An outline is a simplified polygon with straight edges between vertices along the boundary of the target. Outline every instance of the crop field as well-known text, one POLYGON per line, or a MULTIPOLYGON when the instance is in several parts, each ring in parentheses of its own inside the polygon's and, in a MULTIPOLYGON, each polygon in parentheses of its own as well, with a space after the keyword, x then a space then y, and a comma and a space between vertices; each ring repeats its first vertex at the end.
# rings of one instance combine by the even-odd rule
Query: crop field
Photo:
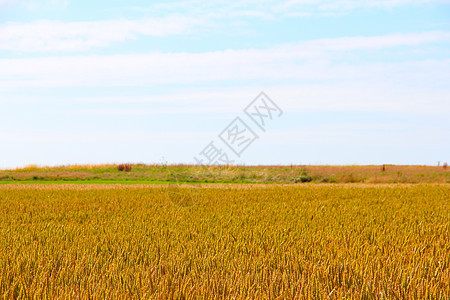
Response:
POLYGON ((277 299, 450 299, 450 184, 310 184, 240 185, 236 184, 182 185, 31 185, 0 185, 0 295, 4 298, 32 298, 115 299, 120 298, 153 299, 277 299))

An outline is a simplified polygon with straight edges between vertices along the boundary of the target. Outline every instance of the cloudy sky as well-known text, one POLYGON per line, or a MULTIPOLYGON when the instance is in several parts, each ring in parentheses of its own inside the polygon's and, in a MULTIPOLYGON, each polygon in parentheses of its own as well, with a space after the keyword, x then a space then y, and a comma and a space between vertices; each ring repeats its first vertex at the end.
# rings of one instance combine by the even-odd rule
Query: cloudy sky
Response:
POLYGON ((238 164, 435 164, 439 161, 450 161, 450 1, 404 0, 346 0, 138 1, 0 0, 0 167, 13 167, 31 164, 49 165, 117 162, 172 163, 193 163, 211 143, 238 164), (259 137, 237 157, 218 136, 237 116, 259 137), (262 131, 243 111, 262 90, 284 111, 266 122, 266 130, 262 131))

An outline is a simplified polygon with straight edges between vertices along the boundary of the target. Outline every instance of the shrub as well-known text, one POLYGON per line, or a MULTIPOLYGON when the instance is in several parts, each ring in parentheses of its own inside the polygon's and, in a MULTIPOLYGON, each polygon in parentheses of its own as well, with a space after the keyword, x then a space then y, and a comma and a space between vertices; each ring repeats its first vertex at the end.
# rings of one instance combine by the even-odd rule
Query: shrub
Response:
POLYGON ((119 164, 117 167, 118 171, 121 171, 130 172, 132 168, 132 165, 130 164, 119 164))

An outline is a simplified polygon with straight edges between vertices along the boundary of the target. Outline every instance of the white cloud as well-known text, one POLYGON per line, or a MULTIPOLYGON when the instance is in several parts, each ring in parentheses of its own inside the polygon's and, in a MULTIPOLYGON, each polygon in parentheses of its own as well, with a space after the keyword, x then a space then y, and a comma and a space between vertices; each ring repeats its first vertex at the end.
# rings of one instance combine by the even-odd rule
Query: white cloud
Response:
POLYGON ((70 97, 66 98, 54 97, 23 97, 17 96, 0 99, 3 106, 9 103, 20 103, 25 106, 36 104, 56 109, 52 113, 65 115, 69 117, 90 115, 107 116, 131 116, 189 114, 210 114, 217 120, 221 115, 225 119, 227 115, 241 113, 243 108, 249 104, 260 90, 264 90, 283 110, 290 113, 339 112, 383 112, 433 114, 443 114, 450 109, 450 90, 398 85, 383 81, 378 78, 375 82, 362 82, 355 84, 349 81, 337 83, 304 84, 288 85, 269 83, 263 87, 255 85, 237 86, 232 88, 212 87, 205 89, 185 88, 175 92, 171 91, 158 95, 151 95, 144 97, 70 97), (63 105, 68 103, 69 110, 63 105))
POLYGON ((381 36, 363 37, 346 37, 314 40, 309 42, 294 44, 297 50, 307 49, 319 51, 325 50, 328 51, 350 51, 354 50, 377 49, 405 46, 413 46, 423 44, 439 42, 440 43, 446 43, 450 42, 450 32, 440 31, 435 31, 433 32, 429 32, 406 34, 393 34, 381 36))
POLYGON ((68 6, 69 2, 69 0, 0 0, 0 7, 3 6, 17 6, 30 10, 36 10, 40 8, 47 7, 62 7, 64 8, 68 6))
POLYGON ((420 0, 358 0, 353 1, 343 0, 333 1, 327 0, 329 1, 320 1, 319 9, 322 10, 332 11, 341 10, 354 10, 354 9, 367 7, 368 8, 380 7, 383 8, 392 8, 397 6, 406 5, 414 5, 430 3, 435 2, 444 2, 446 1, 420 0))
POLYGON ((132 10, 156 14, 165 13, 168 11, 177 11, 181 10, 192 16, 202 17, 213 17, 217 19, 227 19, 242 16, 250 16, 266 19, 289 17, 308 17, 313 15, 328 16, 345 14, 357 9, 364 8, 376 8, 391 9, 395 7, 410 5, 420 5, 434 3, 448 3, 448 0, 287 0, 283 1, 275 0, 267 0, 263 1, 255 0, 243 0, 231 3, 228 1, 220 0, 212 1, 191 0, 187 1, 178 1, 167 3, 158 3, 145 7, 130 7, 132 10))
MULTIPOLYGON (((156 36, 179 35, 189 33, 202 26, 207 28, 210 20, 173 14, 165 17, 150 18, 139 20, 129 20, 125 19, 87 22, 67 22, 42 20, 25 23, 10 22, 0 25, 0 50, 26 52, 69 52, 90 50, 94 48, 106 47, 114 43, 124 42, 137 39, 141 36, 156 36)), ((309 49, 311 53, 315 50, 346 50, 390 47, 398 45, 413 45, 427 42, 448 41, 450 34, 446 32, 429 32, 420 34, 404 34, 375 37, 355 37, 335 39, 324 39, 311 42, 293 44, 298 47, 294 50, 303 53, 309 49)), ((268 19, 272 16, 262 11, 243 10, 235 12, 235 15, 258 16, 268 19)), ((299 14, 294 11, 290 11, 289 14, 299 14)))
POLYGON ((6 132, 0 132, 0 139, 5 142, 17 143, 15 142, 51 143, 117 143, 118 140, 121 143, 151 141, 157 140, 160 142, 168 143, 183 140, 188 140, 206 138, 210 137, 215 132, 207 132, 189 133, 181 131, 164 132, 128 131, 103 131, 75 132, 66 132, 35 130, 32 131, 28 130, 13 129, 6 132))
MULTIPOLYGON (((160 85, 159 90, 171 90, 171 93, 142 97, 65 98, 57 101, 110 103, 119 105, 110 105, 107 109, 94 107, 72 110, 73 114, 134 115, 219 112, 224 113, 240 111, 254 96, 255 91, 264 90, 280 102, 280 106, 291 112, 320 111, 362 111, 436 113, 450 110, 450 91, 448 87, 450 59, 392 62, 355 62, 351 59, 342 61, 342 55, 357 56, 356 50, 391 49, 395 47, 409 47, 436 42, 450 42, 450 32, 429 32, 427 33, 363 37, 324 39, 278 46, 267 49, 232 50, 192 54, 184 53, 67 57, 0 59, 0 91, 24 91, 31 87, 106 87, 110 86, 145 87, 160 85), (150 103, 152 106, 136 105, 125 108, 119 103, 150 103), (179 88, 185 84, 194 83, 202 87, 179 88), (231 83, 232 88, 220 87, 225 82, 231 83)), ((12 102, 20 98, 3 97, 0 93, 0 102, 12 102)), ((25 97, 29 102, 34 99, 25 97)))
MULTIPOLYGON (((329 15, 341 14, 362 7, 392 7, 410 4, 421 4, 440 1, 420 0, 377 0, 371 1, 331 0, 312 0, 266 1, 244 0, 231 4, 227 1, 217 1, 207 2, 194 0, 165 3, 157 3, 146 8, 134 7, 130 9, 142 11, 148 16, 154 16, 139 20, 123 19, 83 22, 66 22, 51 20, 40 20, 24 23, 11 22, 0 24, 0 51, 39 52, 63 52, 86 51, 96 48, 109 46, 113 43, 125 42, 144 36, 157 36, 178 35, 204 31, 219 30, 233 30, 233 24, 239 24, 237 33, 245 32, 245 27, 242 23, 250 18, 258 18, 266 20, 288 17, 309 17, 316 14, 329 15)), ((67 5, 68 0, 46 0, 42 2, 31 0, 0 0, 0 6, 10 4, 25 6, 30 8, 45 4, 50 7, 56 5, 63 6, 67 5)), ((398 38, 391 35, 392 39, 398 38)), ((340 41, 345 44, 345 40, 340 41)))
POLYGON ((125 20, 127 19, 88 22, 66 22, 42 20, 26 23, 18 23, 10 22, 0 25, 0 50, 6 50, 28 52, 39 52, 72 51, 87 50, 98 47, 104 47, 116 42, 122 42, 138 38, 139 35, 158 36, 174 35, 186 33, 199 23, 197 20, 177 15, 172 15, 168 17, 138 20, 125 20))
POLYGON ((152 84, 173 84, 203 82, 251 80, 267 81, 276 80, 374 80, 378 78, 390 78, 391 80, 404 82, 410 80, 412 84, 424 79, 424 83, 437 82, 448 75, 450 60, 439 61, 430 59, 422 62, 366 62, 355 65, 351 60, 343 60, 341 56, 350 54, 352 50, 384 49, 438 42, 450 42, 450 32, 429 32, 429 33, 328 39, 302 42, 294 44, 282 45, 266 49, 230 50, 200 53, 162 53, 98 56, 57 57, 8 59, 0 59, 0 88, 75 86, 136 86, 152 84))

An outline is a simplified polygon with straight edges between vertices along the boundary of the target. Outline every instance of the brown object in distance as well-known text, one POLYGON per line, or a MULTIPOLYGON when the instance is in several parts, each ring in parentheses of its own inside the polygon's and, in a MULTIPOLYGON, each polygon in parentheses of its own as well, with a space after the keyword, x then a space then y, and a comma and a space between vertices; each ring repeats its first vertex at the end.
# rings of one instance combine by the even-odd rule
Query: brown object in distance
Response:
POLYGON ((132 168, 132 165, 130 164, 119 164, 117 167, 118 171, 121 171, 130 172, 132 168))

